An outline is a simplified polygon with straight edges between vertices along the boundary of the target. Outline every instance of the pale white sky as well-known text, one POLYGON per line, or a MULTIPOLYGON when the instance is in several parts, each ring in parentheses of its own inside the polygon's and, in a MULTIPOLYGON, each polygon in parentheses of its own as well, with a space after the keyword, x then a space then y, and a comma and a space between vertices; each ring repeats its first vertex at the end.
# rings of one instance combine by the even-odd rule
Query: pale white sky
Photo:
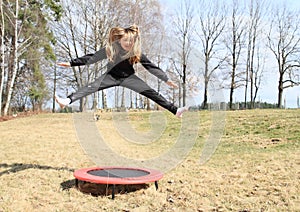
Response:
MULTIPOLYGON (((260 89, 258 94, 258 98, 264 102, 273 103, 277 103, 278 95, 278 88, 277 90, 278 82, 278 74, 270 73, 266 72, 264 75, 264 82, 260 89)), ((286 101, 286 106, 289 108, 297 108, 297 97, 300 96, 300 86, 295 86, 297 87, 288 88, 284 90, 283 97, 286 101)), ((163 13, 167 14, 171 14, 178 6, 181 0, 160 0, 163 6, 163 13)), ((279 5, 286 3, 287 6, 300 11, 300 0, 270 0, 275 6, 278 2, 279 5)), ((236 90, 234 99, 238 101, 243 101, 244 91, 242 90, 236 90)), ((229 97, 229 92, 226 90, 224 90, 224 94, 227 102, 229 97)), ((277 68, 275 61, 273 70, 277 68)), ((207 0, 210 1, 212 0, 207 0)))
MULTIPOLYGON (((298 0, 269 0, 270 2, 282 4, 285 3, 290 6, 296 8, 296 7, 300 7, 300 1, 298 0)), ((159 0, 162 4, 171 8, 174 7, 172 8, 176 7, 177 4, 181 1, 183 0, 159 0)), ((190 0, 191 2, 195 2, 199 0, 190 0)), ((208 0, 206 1, 210 1, 212 0, 208 0)))

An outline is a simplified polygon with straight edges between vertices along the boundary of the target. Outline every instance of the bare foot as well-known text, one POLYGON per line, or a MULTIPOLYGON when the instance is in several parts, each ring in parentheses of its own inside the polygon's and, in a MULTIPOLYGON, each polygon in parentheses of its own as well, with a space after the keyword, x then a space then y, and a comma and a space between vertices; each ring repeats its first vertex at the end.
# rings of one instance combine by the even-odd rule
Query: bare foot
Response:
POLYGON ((55 99, 56 101, 59 105, 61 109, 63 109, 68 105, 70 104, 71 100, 68 98, 64 99, 57 96, 55 96, 55 99))
POLYGON ((182 114, 190 109, 188 108, 190 107, 186 106, 184 107, 178 108, 176 114, 176 115, 178 118, 182 118, 182 114))

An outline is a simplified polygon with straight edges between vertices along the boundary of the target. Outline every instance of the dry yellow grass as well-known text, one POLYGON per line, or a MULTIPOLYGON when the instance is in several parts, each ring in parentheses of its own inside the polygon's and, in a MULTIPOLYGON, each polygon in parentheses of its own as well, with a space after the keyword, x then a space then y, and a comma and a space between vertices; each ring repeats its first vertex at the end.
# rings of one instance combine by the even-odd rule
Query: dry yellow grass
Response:
MULTIPOLYGON (((95 165, 81 147, 77 139, 73 123, 72 114, 44 114, 23 118, 16 119, 0 123, 0 211, 171 211, 300 211, 300 110, 254 110, 252 111, 239 111, 227 112, 226 121, 226 126, 222 140, 211 160, 203 165, 199 165, 199 159, 204 142, 208 135, 211 123, 209 112, 200 112, 201 117, 199 135, 194 147, 185 161, 169 172, 165 174, 163 179, 159 181, 159 188, 157 192, 153 184, 128 193, 117 194, 115 200, 111 200, 111 196, 102 195, 94 196, 81 192, 75 188, 74 183, 73 170, 88 167, 95 165)), ((172 134, 170 137, 163 135, 159 145, 152 144, 142 153, 149 152, 150 157, 161 148, 163 141, 167 143, 163 148, 168 148, 179 125, 179 121, 167 115, 168 123, 166 134, 172 134)), ((106 139, 111 141, 111 147, 117 146, 116 140, 121 139, 113 129, 109 113, 103 113, 97 124, 99 130, 106 139), (109 134, 109 130, 114 133, 109 134)), ((137 128, 143 124, 142 130, 147 128, 147 124, 143 123, 148 114, 145 112, 132 114, 131 121, 137 128)), ((130 154, 136 152, 134 144, 124 145, 122 154, 130 154)))

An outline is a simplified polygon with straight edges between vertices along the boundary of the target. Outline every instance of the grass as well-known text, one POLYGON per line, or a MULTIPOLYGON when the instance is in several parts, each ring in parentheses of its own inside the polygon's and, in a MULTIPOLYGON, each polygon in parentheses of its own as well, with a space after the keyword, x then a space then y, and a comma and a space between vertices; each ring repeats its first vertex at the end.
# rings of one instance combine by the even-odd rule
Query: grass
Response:
MULTIPOLYGON (((110 192, 95 196, 84 193, 75 188, 73 173, 74 170, 95 165, 85 153, 78 142, 73 122, 72 114, 42 114, 24 118, 20 118, 0 123, 0 160, 0 211, 300 211, 300 110, 252 110, 250 111, 234 111, 226 112, 226 124, 221 141, 216 151, 207 163, 200 165, 199 160, 205 142, 208 137, 212 123, 211 113, 204 111, 200 112, 199 130, 196 142, 186 159, 172 170, 166 173, 159 183, 159 188, 157 192, 153 184, 139 188, 127 193, 117 194, 115 201, 111 200, 110 192)), ((111 113, 100 113, 100 120, 96 123, 100 133, 109 144, 114 151, 129 157, 138 158, 142 155, 149 158, 159 155, 173 145, 180 131, 181 121, 167 113, 163 113, 166 118, 166 124, 157 141, 143 146, 126 141, 115 128, 111 113)), ((148 123, 151 112, 131 112, 127 118, 132 127, 142 133, 152 130, 148 123)), ((191 113, 190 119, 194 118, 195 114, 191 113)))

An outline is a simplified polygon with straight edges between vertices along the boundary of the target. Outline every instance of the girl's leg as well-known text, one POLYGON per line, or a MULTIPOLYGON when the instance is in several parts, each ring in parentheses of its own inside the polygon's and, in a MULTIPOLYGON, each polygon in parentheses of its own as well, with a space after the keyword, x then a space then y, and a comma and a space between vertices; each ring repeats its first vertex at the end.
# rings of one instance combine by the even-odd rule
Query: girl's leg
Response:
POLYGON ((81 98, 86 96, 97 91, 102 90, 106 88, 112 87, 120 84, 120 81, 117 80, 110 75, 105 73, 93 82, 86 86, 80 88, 75 92, 70 95, 66 98, 64 99, 57 96, 55 96, 56 101, 60 106, 62 108, 81 98))
POLYGON ((101 90, 115 86, 119 85, 120 82, 114 78, 109 74, 104 74, 98 78, 93 82, 85 86, 80 88, 76 91, 67 97, 71 100, 70 104, 71 103, 75 101, 98 91, 101 90))
POLYGON ((163 107, 171 112, 175 115, 177 112, 177 110, 178 108, 168 101, 161 95, 156 91, 146 84, 145 82, 135 75, 131 75, 131 76, 123 80, 121 84, 119 85, 128 88, 149 98, 155 102, 159 105, 163 107))

